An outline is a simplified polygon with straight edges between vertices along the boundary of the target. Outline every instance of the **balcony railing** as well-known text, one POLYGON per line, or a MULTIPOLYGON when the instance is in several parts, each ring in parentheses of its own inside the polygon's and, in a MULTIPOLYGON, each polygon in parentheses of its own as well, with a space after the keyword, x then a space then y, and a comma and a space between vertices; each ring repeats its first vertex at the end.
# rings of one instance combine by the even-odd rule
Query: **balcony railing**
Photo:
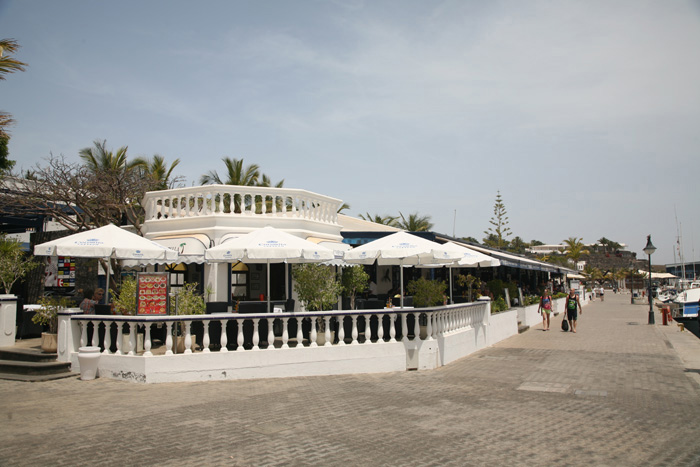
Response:
POLYGON ((337 223, 337 212, 342 204, 341 200, 298 189, 228 185, 204 185, 195 187, 158 191, 146 193, 143 202, 146 212, 145 221, 150 221, 208 216, 263 216, 281 218, 304 219, 324 223, 337 223))
POLYGON ((368 345, 389 342, 424 340, 433 340, 452 333, 486 324, 488 317, 488 305, 482 302, 434 308, 369 310, 259 314, 237 314, 229 313, 157 317, 153 316, 125 316, 73 315, 70 319, 81 324, 80 346, 102 346, 104 354, 137 356, 137 333, 144 332, 142 357, 159 357, 152 352, 153 344, 152 334, 156 328, 164 337, 165 355, 173 355, 173 336, 179 332, 184 337, 185 347, 184 354, 193 354, 192 339, 194 323, 201 323, 201 353, 221 352, 240 352, 308 347, 368 345), (125 326, 130 331, 127 349, 122 347, 125 326), (88 341, 88 323, 92 323, 92 329, 97 329, 88 341), (116 352, 112 352, 113 345, 112 341, 115 337, 116 352))

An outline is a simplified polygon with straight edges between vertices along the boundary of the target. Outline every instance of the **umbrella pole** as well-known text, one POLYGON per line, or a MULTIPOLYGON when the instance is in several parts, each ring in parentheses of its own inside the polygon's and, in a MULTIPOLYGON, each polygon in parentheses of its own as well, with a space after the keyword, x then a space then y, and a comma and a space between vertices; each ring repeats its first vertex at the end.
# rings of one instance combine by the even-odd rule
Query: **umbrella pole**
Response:
POLYGON ((449 272, 450 292, 450 304, 454 304, 453 297, 453 292, 452 273, 452 266, 449 266, 449 272))
POLYGON ((106 299, 105 300, 105 304, 109 304, 110 294, 110 287, 111 267, 111 262, 109 256, 107 259, 107 266, 108 264, 107 273, 107 278, 106 282, 107 288, 105 295, 106 299))
POLYGON ((403 310, 404 306, 404 300, 403 279, 403 257, 400 261, 400 288, 401 292, 400 301, 400 306, 403 310))
POLYGON ((266 283, 267 289, 267 312, 269 313, 271 312, 270 307, 270 262, 268 258, 267 263, 267 285, 266 283))

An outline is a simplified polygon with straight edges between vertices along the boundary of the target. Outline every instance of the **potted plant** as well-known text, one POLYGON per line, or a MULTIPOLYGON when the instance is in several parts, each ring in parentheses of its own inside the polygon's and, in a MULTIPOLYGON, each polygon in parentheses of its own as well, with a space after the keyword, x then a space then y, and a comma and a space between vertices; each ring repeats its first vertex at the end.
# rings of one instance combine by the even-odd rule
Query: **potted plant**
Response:
POLYGON ((342 290, 350 299, 350 309, 355 309, 355 298, 358 293, 362 293, 367 289, 369 282, 369 274, 365 271, 363 266, 357 265, 353 265, 355 266, 343 268, 341 279, 342 290))
MULTIPOLYGON (((307 264, 295 265, 292 271, 292 275, 294 280, 294 288, 300 300, 304 305, 307 311, 319 311, 330 310, 337 301, 338 296, 343 289, 331 267, 313 263, 307 264)), ((325 319, 318 317, 315 324, 318 334, 318 344, 321 345, 325 344, 325 319)), ((332 332, 331 340, 334 340, 334 332, 332 332)))
POLYGON ((12 288, 16 281, 23 278, 28 273, 40 264, 32 260, 34 259, 23 252, 21 243, 17 240, 8 237, 4 234, 0 234, 0 282, 1 282, 6 294, 10 294, 12 288))
POLYGON ((56 298, 54 297, 45 297, 38 301, 41 306, 36 312, 32 319, 35 324, 39 324, 45 327, 48 331, 42 333, 41 350, 46 353, 57 353, 57 341, 58 311, 70 306, 72 301, 67 297, 56 298))
MULTIPOLYGON (((176 294, 170 297, 170 303, 171 313, 177 315, 200 315, 205 313, 206 309, 206 305, 203 296, 197 292, 198 283, 186 283, 176 294)), ((201 322, 194 322, 194 330, 191 329, 191 349, 194 350, 197 341, 202 342, 203 338, 203 328, 201 322)), ((185 324, 180 322, 179 331, 177 338, 176 351, 179 353, 183 353, 185 349, 185 324)))
MULTIPOLYGON (((407 284, 407 291, 413 295, 413 303, 416 308, 430 307, 442 304, 445 300, 445 293, 447 286, 444 281, 427 280, 422 277, 407 284)), ((427 336, 427 315, 421 314, 419 322, 420 328, 420 338, 424 340, 427 336)))

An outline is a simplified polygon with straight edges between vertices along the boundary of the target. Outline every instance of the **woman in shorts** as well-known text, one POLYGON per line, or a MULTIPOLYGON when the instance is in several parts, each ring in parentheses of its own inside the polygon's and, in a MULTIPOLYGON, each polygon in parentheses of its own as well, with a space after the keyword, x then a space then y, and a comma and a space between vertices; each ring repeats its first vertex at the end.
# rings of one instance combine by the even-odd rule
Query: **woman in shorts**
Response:
POLYGON ((549 290, 545 289, 540 301, 538 309, 538 313, 542 313, 543 323, 543 330, 545 331, 549 330, 550 322, 550 314, 552 310, 552 299, 549 290))

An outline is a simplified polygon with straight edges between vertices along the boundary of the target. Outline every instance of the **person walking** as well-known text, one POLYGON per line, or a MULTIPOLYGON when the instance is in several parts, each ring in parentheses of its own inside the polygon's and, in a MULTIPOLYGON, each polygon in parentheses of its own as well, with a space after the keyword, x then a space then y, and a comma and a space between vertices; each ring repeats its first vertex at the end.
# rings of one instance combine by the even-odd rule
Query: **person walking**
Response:
POLYGON ((543 325, 543 330, 548 332, 550 325, 550 314, 552 310, 552 299, 548 288, 547 287, 544 291, 540 301, 538 309, 538 313, 542 313, 543 325))
POLYGON ((582 308, 580 303, 579 298, 574 289, 571 289, 567 297, 566 302, 566 312, 567 314, 566 319, 568 319, 570 331, 576 333, 576 329, 578 313, 582 314, 582 308))

